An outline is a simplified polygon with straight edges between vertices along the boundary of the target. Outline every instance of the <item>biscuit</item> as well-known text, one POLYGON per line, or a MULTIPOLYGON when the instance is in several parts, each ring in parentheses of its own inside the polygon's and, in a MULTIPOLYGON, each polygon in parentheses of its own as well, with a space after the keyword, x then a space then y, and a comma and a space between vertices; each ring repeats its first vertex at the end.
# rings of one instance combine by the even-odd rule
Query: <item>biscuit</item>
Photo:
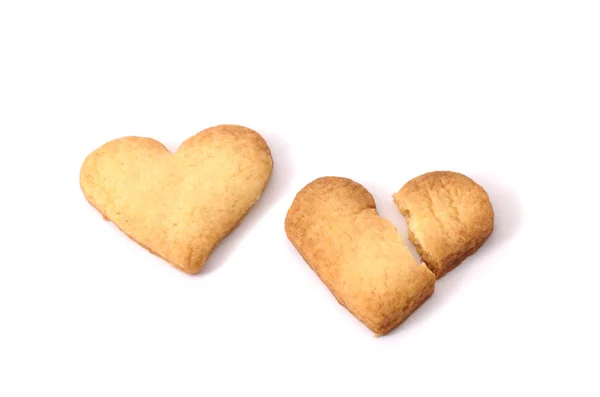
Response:
POLYGON ((416 262, 397 231, 391 223, 378 215, 372 195, 361 185, 349 179, 337 177, 322 177, 308 184, 296 196, 287 214, 285 221, 286 234, 303 258, 332 293, 339 303, 349 310, 353 315, 377 335, 384 335, 396 327, 433 294, 435 277, 425 265, 416 262))
POLYGON ((474 253, 487 239, 492 232, 494 225, 494 212, 487 193, 482 187, 468 177, 459 173, 446 171, 436 171, 419 176, 406 183, 393 197, 394 201, 407 220, 410 240, 415 246, 422 259, 438 279, 457 266, 468 256, 474 253))
POLYGON ((222 239, 236 227, 259 198, 270 178, 273 164, 270 150, 266 142, 257 132, 241 126, 221 125, 207 129, 184 141, 175 153, 171 153, 159 142, 149 138, 137 137, 125 137, 108 142, 87 156, 80 170, 80 186, 87 200, 107 219, 111 221, 124 233, 143 247, 185 272, 194 274, 200 271, 209 255, 222 239))

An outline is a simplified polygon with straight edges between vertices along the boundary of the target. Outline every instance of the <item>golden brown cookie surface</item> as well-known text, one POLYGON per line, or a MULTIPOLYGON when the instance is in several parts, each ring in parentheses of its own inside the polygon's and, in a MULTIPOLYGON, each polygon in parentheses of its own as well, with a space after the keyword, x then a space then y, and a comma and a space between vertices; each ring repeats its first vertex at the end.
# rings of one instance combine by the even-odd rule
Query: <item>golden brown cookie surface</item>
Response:
POLYGON ((259 198, 271 176, 272 160, 268 145, 259 134, 248 128, 232 125, 220 125, 205 130, 186 140, 175 153, 171 153, 160 143, 150 138, 126 137, 108 142, 90 154, 83 163, 80 173, 80 184, 85 197, 93 206, 127 235, 144 247, 178 268, 188 273, 198 273, 217 244, 239 224, 247 212, 259 198))
POLYGON ((425 265, 416 263, 393 224, 378 215, 372 195, 361 185, 349 179, 336 177, 323 177, 311 182, 298 193, 287 214, 285 225, 286 234, 305 260, 330 290, 338 301, 370 329, 378 335, 383 335, 396 327, 433 294, 435 277, 425 265))
POLYGON ((494 224, 494 212, 487 193, 484 189, 471 179, 459 173, 447 171, 437 171, 424 174, 407 182, 393 197, 400 211, 407 218, 410 239, 415 245, 422 259, 435 274, 439 278, 454 268, 481 246, 491 234, 494 224))

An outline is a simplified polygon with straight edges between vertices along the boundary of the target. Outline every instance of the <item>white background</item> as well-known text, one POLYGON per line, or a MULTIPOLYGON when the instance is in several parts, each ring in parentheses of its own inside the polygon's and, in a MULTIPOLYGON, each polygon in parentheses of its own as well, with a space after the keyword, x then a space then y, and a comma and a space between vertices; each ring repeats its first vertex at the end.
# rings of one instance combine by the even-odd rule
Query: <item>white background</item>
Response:
POLYGON ((0 6, 0 133, 2 137, 0 231, 0 396, 236 396, 455 395, 598 395, 599 212, 597 135, 600 131, 600 4, 596 1, 517 1, 327 2, 161 2, 3 1, 0 6), (407 180, 424 172, 442 169, 466 173, 488 189, 496 214, 496 229, 487 244, 437 284, 434 296, 402 326, 386 337, 377 338, 338 304, 285 238, 284 216, 298 190, 319 175, 347 176, 365 185, 374 194, 379 211, 406 235, 406 225, 390 198, 407 180), (154 137, 174 151, 183 140, 205 128, 222 123, 242 124, 262 133, 272 150, 276 167, 266 192, 240 227, 218 247, 199 276, 187 276, 130 241, 86 203, 78 185, 79 167, 87 154, 110 139, 128 135, 154 137))

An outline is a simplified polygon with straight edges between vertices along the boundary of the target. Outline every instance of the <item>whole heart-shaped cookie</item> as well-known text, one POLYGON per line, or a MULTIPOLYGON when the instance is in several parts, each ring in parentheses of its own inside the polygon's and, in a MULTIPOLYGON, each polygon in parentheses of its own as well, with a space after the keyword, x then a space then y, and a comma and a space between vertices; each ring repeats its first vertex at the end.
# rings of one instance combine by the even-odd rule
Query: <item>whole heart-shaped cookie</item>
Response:
POLYGON ((80 174, 80 184, 85 197, 95 208, 133 240, 181 270, 191 274, 198 273, 217 244, 239 224, 249 210, 258 200, 270 177, 273 163, 268 145, 258 133, 245 127, 233 125, 220 125, 205 130, 186 140, 175 153, 171 153, 160 143, 152 139, 139 137, 125 137, 108 142, 90 154, 83 163, 80 174))
POLYGON ((393 197, 400 211, 407 219, 410 240, 415 246, 422 259, 436 276, 440 278, 458 265, 468 256, 474 253, 487 239, 493 231, 494 223, 494 212, 487 193, 481 186, 463 174, 447 171, 437 171, 424 174, 407 182, 393 197))
POLYGON ((286 216, 285 225, 286 234, 301 255, 340 303, 377 335, 383 335, 396 327, 434 293, 435 275, 424 265, 416 262, 397 231, 391 223, 377 214, 373 197, 363 186, 347 178, 333 177, 322 177, 308 184, 297 194, 286 216))

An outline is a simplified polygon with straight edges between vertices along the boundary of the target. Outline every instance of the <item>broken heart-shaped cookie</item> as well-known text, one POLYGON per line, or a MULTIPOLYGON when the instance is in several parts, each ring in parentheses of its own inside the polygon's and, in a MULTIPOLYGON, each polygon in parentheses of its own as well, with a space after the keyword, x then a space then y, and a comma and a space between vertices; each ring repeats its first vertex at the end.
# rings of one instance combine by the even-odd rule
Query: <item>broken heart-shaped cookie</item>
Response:
POLYGON ((304 187, 296 196, 285 218, 285 230, 289 239, 304 259, 340 303, 377 335, 384 335, 399 325, 434 293, 435 275, 423 264, 417 263, 404 243, 401 236, 391 223, 378 215, 372 195, 361 185, 347 178, 333 177, 323 177, 315 180, 304 187))
POLYGON ((409 181, 392 197, 408 223, 409 239, 415 246, 423 261, 432 271, 438 279, 457 266, 468 256, 474 253, 487 239, 494 229, 494 212, 488 195, 484 189, 470 178, 462 174, 448 171, 437 171, 424 174, 409 181))
POLYGON ((238 225, 263 192, 271 175, 273 163, 270 150, 266 142, 257 132, 245 127, 233 125, 220 125, 205 130, 184 141, 175 153, 171 153, 159 141, 141 137, 125 137, 108 142, 87 156, 80 170, 80 186, 87 200, 107 219, 111 221, 123 232, 146 249, 162 258, 174 266, 190 274, 198 273, 215 247, 238 225))

